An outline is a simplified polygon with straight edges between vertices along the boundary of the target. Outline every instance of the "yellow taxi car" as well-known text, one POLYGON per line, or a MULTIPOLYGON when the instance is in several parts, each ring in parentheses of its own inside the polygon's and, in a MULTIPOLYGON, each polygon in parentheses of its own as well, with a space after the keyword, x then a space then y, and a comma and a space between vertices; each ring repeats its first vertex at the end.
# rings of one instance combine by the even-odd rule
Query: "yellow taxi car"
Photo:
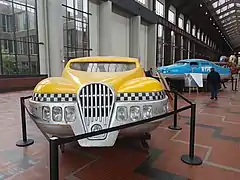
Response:
MULTIPOLYGON (((102 56, 100 57, 87 57, 72 59, 66 65, 62 73, 61 77, 50 77, 43 80, 36 85, 32 98, 29 100, 30 112, 34 115, 34 119, 42 131, 57 137, 67 137, 100 130, 128 123, 139 121, 164 114, 168 111, 168 97, 165 92, 162 84, 157 80, 150 77, 146 77, 143 69, 140 64, 138 59, 125 57, 116 57, 102 56)), ((135 136, 150 132, 157 128, 164 119, 159 119, 157 122, 147 123, 141 125, 79 140, 79 145, 83 147, 94 147, 113 146, 117 138, 121 136, 135 136)))

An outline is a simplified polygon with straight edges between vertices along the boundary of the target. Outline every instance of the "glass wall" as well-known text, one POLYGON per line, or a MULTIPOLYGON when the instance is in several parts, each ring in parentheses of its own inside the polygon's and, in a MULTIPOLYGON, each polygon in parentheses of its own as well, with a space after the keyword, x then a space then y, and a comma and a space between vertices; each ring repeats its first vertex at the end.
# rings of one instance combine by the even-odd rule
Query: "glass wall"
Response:
POLYGON ((32 75, 39 74, 39 45, 38 40, 37 25, 36 6, 37 0, 6 0, 4 1, 0 1, 0 45, 1 49, 0 54, 0 75, 32 75))
POLYGON ((65 0, 65 3, 63 4, 64 12, 65 12, 63 17, 64 19, 64 30, 63 28, 64 34, 64 54, 65 60, 68 60, 72 58, 90 56, 89 39, 89 10, 88 6, 89 6, 88 0, 65 0))
POLYGON ((158 31, 157 46, 157 67, 165 65, 164 64, 164 32, 163 25, 159 24, 158 27, 158 31))
POLYGON ((176 41, 175 32, 173 31, 171 31, 171 57, 172 63, 175 63, 175 54, 176 50, 175 52, 176 45, 176 41))

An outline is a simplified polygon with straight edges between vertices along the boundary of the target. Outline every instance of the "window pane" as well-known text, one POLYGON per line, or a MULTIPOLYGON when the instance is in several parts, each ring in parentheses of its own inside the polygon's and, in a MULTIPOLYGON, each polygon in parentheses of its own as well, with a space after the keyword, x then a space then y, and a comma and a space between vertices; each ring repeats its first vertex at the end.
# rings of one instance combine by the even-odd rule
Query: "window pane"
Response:
POLYGON ((160 2, 157 0, 156 1, 156 14, 160 15, 160 16, 164 17, 164 5, 160 2))
POLYGON ((179 24, 178 23, 179 28, 184 29, 183 23, 183 19, 181 18, 180 17, 178 22, 179 24))
POLYGON ((171 23, 175 23, 175 15, 173 11, 169 10, 168 16, 169 14, 168 21, 170 21, 171 23))
POLYGON ((38 49, 39 45, 37 32, 36 29, 36 13, 35 0, 13 0, 13 2, 9 1, 0 1, 1 8, 0 11, 0 30, 1 54, 0 65, 2 62, 3 66, 1 68, 0 75, 26 74, 31 75, 34 71, 34 74, 39 74, 39 68, 38 49), (31 69, 32 60, 34 60, 35 70, 33 71, 31 69))
POLYGON ((89 56, 90 54, 89 44, 88 23, 89 19, 88 14, 88 0, 68 0, 65 3, 63 7, 64 11, 64 29, 63 27, 64 35, 64 47, 65 51, 64 52, 65 60, 68 60, 72 58, 79 57, 89 56))

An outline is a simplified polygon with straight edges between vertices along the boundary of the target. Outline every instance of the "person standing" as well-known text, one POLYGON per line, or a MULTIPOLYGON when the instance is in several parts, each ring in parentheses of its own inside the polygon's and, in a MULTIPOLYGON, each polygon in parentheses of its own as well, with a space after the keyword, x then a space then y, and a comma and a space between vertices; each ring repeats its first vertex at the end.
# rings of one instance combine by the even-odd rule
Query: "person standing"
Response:
POLYGON ((207 76, 207 81, 209 88, 211 92, 211 99, 214 99, 214 97, 217 101, 218 97, 218 92, 221 87, 221 81, 220 74, 217 72, 216 72, 214 68, 209 69, 211 70, 209 74, 207 76))
POLYGON ((146 77, 153 77, 153 69, 151 67, 150 70, 146 71, 146 74, 145 72, 146 77))

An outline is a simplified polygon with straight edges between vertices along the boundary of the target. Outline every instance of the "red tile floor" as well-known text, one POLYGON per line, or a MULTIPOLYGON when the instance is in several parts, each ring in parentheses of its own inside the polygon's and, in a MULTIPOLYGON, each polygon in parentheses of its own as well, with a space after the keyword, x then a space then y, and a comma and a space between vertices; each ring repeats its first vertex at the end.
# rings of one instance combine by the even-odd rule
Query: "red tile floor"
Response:
MULTIPOLYGON (((174 131, 167 128, 172 120, 166 121, 156 130, 152 134, 152 138, 149 142, 150 148, 148 152, 136 148, 137 146, 127 144, 119 141, 113 148, 81 148, 75 143, 68 145, 64 154, 60 154, 59 158, 61 179, 70 180, 159 180, 210 180, 214 179, 221 180, 227 180, 240 179, 240 93, 225 89, 219 96, 219 100, 215 101, 210 100, 208 93, 185 95, 196 101, 197 105, 196 136, 195 154, 203 159, 203 164, 199 166, 191 166, 183 163, 180 158, 183 154, 188 154, 189 130, 189 111, 181 113, 179 117, 179 124, 183 129, 180 131, 174 131)), ((49 180, 48 142, 30 119, 27 120, 28 130, 28 136, 36 141, 33 145, 26 148, 16 147, 15 143, 21 138, 20 110, 19 99, 20 96, 30 95, 31 91, 0 94, 0 180, 49 180)), ((179 107, 183 104, 179 102, 179 107)))

